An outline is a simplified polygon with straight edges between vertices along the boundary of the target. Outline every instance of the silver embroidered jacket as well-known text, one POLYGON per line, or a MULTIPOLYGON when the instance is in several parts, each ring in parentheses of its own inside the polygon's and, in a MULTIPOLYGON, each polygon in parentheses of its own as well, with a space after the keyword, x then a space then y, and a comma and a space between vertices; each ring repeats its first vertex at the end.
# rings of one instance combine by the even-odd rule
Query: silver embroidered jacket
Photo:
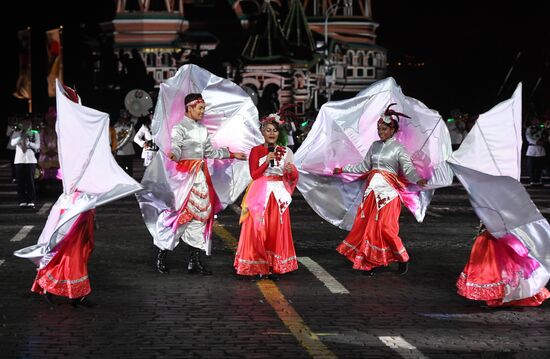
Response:
POLYGON ((186 117, 184 117, 182 121, 173 127, 171 134, 171 150, 178 160, 189 159, 199 159, 210 158, 214 159, 229 158, 230 154, 229 150, 225 148, 214 149, 206 127, 198 122, 186 117))
POLYGON ((409 155, 403 145, 392 137, 384 142, 380 140, 373 142, 362 162, 355 165, 346 165, 341 171, 349 173, 365 173, 373 169, 386 171, 398 175, 400 170, 407 178, 411 182, 415 183, 420 179, 409 155))

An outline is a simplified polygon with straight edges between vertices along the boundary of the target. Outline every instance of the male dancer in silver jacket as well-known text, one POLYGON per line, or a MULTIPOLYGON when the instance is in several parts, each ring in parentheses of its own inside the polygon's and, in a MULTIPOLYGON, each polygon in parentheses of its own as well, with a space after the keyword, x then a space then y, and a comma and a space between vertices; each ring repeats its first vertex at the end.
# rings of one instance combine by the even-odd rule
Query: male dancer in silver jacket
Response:
MULTIPOLYGON (((200 258, 201 252, 209 249, 216 196, 205 161, 206 157, 211 159, 234 158, 245 161, 246 155, 242 153, 231 153, 228 148, 214 149, 206 127, 199 122, 204 118, 205 104, 201 94, 192 93, 185 96, 186 115, 181 122, 174 126, 171 133, 171 151, 168 155, 170 159, 178 162, 177 169, 194 177, 193 184, 182 207, 178 211, 178 225, 185 226, 181 238, 189 247, 190 251, 188 267, 188 273, 208 275, 213 274, 201 262, 200 258)), ((168 251, 160 249, 158 254, 157 263, 158 272, 164 273, 168 272, 165 261, 168 251)))

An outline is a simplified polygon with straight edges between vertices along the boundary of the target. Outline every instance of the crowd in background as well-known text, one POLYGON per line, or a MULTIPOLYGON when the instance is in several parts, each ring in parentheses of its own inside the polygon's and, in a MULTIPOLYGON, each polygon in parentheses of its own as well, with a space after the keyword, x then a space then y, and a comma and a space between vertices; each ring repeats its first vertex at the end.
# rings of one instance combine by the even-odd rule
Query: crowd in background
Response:
POLYGON ((526 159, 526 163, 531 185, 542 185, 542 175, 550 176, 550 110, 543 116, 536 115, 530 118, 528 125, 525 130, 526 159))
POLYGON ((451 110, 451 117, 446 120, 446 124, 448 128, 450 134, 452 147, 453 151, 459 147, 463 140, 474 125, 478 117, 478 116, 467 114, 469 113, 462 113, 458 110, 451 110))
MULTIPOLYGON (((523 134, 524 145, 522 152, 525 156, 524 162, 525 166, 525 173, 529 178, 529 184, 533 186, 539 186, 543 185, 542 178, 550 176, 550 111, 548 111, 543 116, 532 112, 526 115, 527 119, 525 122, 523 134)), ((478 116, 474 116, 467 113, 462 113, 458 110, 451 111, 451 117, 445 121, 449 131, 453 150, 459 149, 458 148, 468 133, 476 123, 478 116)))

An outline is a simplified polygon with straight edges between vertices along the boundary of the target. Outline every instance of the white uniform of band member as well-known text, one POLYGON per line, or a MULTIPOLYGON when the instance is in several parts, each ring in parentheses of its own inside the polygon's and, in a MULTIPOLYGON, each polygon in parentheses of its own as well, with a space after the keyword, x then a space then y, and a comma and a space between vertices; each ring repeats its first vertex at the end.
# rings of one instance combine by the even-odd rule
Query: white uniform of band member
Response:
POLYGON ((154 157, 158 150, 158 147, 154 144, 152 135, 150 130, 150 126, 144 124, 140 128, 136 134, 134 138, 134 142, 144 149, 142 151, 141 157, 144 161, 144 166, 147 167, 152 161, 154 157))
POLYGON ((10 144, 16 148, 14 162, 16 173, 18 193, 19 203, 19 207, 27 207, 34 208, 36 193, 34 179, 34 175, 37 162, 36 154, 40 149, 40 136, 38 131, 32 130, 30 118, 23 121, 22 128, 13 132, 11 135, 10 144))

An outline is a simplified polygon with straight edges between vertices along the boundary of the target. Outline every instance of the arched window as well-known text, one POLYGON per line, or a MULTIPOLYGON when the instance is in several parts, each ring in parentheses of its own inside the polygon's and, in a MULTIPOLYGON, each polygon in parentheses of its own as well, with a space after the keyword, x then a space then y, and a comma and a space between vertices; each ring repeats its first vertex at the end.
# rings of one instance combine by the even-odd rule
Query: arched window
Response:
POLYGON ((372 52, 370 50, 367 54, 367 66, 371 67, 374 66, 374 57, 372 52))
POLYGON ((167 67, 171 66, 171 55, 168 53, 162 53, 161 58, 161 65, 165 67, 167 67))
POLYGON ((356 62, 357 66, 364 66, 364 52, 362 51, 358 51, 357 54, 357 60, 356 62))
POLYGON ((279 86, 273 83, 269 83, 264 89, 261 97, 258 102, 258 106, 259 113, 261 117, 265 116, 271 113, 274 113, 278 111, 280 106, 279 97, 279 86))
POLYGON ((375 55, 375 66, 378 67, 383 67, 382 55, 381 54, 377 52, 375 55))
POLYGON ((351 66, 349 65, 354 65, 354 59, 355 55, 353 51, 352 50, 348 50, 346 54, 347 61, 346 65, 351 66))
POLYGON ((154 53, 147 53, 146 56, 146 66, 149 67, 155 67, 157 66, 156 59, 156 54, 154 53))
POLYGON ((333 55, 336 62, 342 62, 343 60, 343 56, 341 47, 337 44, 336 44, 334 48, 334 49, 333 55))

